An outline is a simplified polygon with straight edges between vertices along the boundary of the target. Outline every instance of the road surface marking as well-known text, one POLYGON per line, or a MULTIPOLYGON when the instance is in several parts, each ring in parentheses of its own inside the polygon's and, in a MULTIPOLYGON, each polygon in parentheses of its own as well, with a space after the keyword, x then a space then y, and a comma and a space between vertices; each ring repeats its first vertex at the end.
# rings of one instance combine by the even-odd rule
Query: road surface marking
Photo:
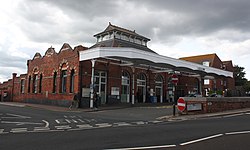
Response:
POLYGON ((244 114, 250 115, 250 113, 246 113, 244 114))
POLYGON ((83 129, 92 128, 94 127, 89 124, 83 124, 81 125, 76 125, 77 127, 83 129))
POLYGON ((118 123, 113 123, 113 125, 122 126, 128 126, 132 125, 132 124, 124 122, 116 122, 118 123))
POLYGON ((101 128, 110 127, 112 126, 112 124, 106 123, 101 123, 97 124, 94 124, 97 126, 101 128))
POLYGON ((147 124, 147 123, 143 121, 140 121, 136 122, 132 122, 138 125, 142 125, 147 124))
POLYGON ((9 132, 4 132, 4 129, 0 129, 0 134, 7 134, 9 132))
POLYGON ((64 125, 66 126, 56 126, 54 127, 58 130, 63 130, 70 129, 72 128, 68 125, 64 125))
POLYGON ((14 128, 9 132, 16 133, 27 132, 27 128, 14 128))
POLYGON ((224 118, 233 117, 243 115, 245 114, 241 113, 239 114, 235 114, 224 116, 222 117, 224 118))
POLYGON ((83 123, 85 123, 85 121, 81 119, 76 119, 79 121, 83 123))
POLYGON ((46 127, 36 127, 35 126, 34 131, 46 131, 51 129, 47 127, 46 127))
POLYGON ((43 123, 27 122, 17 122, 5 121, 1 121, 1 123, 11 124, 22 125, 26 124, 35 125, 43 125, 43 123))
POLYGON ((245 134, 250 133, 250 131, 240 131, 238 132, 234 132, 224 133, 227 135, 232 135, 241 134, 245 134))
POLYGON ((28 119, 32 117, 25 116, 14 114, 7 113, 6 115, 9 115, 5 117, 1 117, 3 118, 7 118, 5 119, 10 118, 14 118, 19 119, 17 118, 22 119, 28 119))
POLYGON ((60 123, 59 119, 57 119, 54 121, 58 124, 60 124, 60 123))
POLYGON ((214 138, 219 137, 224 135, 222 134, 219 134, 215 135, 203 138, 191 141, 179 144, 182 146, 195 143, 202 141, 208 140, 214 138))
POLYGON ((163 122, 164 121, 155 120, 153 121, 149 121, 150 123, 154 123, 155 124, 163 122))
POLYGON ((141 147, 137 147, 125 148, 111 149, 106 149, 109 150, 135 150, 150 149, 154 149, 165 148, 169 148, 176 147, 176 145, 161 145, 159 146, 153 146, 141 147))
POLYGON ((49 126, 49 122, 45 120, 41 120, 45 123, 45 128, 48 128, 49 126))

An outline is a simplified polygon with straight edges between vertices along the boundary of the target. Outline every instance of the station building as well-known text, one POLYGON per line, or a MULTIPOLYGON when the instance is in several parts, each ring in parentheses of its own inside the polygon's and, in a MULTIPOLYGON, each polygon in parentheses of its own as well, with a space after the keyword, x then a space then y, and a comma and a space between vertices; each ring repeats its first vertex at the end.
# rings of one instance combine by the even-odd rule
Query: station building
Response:
POLYGON ((113 25, 109 23, 105 30, 95 35, 96 43, 92 46, 88 48, 80 45, 73 48, 65 42, 58 53, 50 46, 43 57, 40 53, 36 53, 32 59, 27 61, 27 74, 21 74, 18 78, 16 73, 13 73, 12 79, 0 84, 1 101, 11 101, 37 103, 56 105, 69 106, 75 93, 80 93, 81 96, 80 107, 93 107, 93 92, 96 91, 100 98, 99 105, 106 105, 125 103, 131 104, 140 103, 167 103, 172 102, 180 96, 184 96, 193 93, 206 96, 209 91, 215 92, 220 91, 223 93, 234 89, 234 82, 232 70, 232 61, 225 62, 217 61, 218 56, 212 53, 213 59, 207 59, 206 55, 195 58, 189 57, 178 59, 160 55, 148 48, 147 44, 150 39, 130 30, 113 25))

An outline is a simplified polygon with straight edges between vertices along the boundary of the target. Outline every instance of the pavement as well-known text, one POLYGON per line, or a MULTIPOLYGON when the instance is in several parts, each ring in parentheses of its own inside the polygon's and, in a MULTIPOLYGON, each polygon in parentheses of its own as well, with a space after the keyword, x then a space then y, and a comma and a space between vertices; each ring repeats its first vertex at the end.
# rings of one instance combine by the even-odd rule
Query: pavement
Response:
POLYGON ((42 109, 53 111, 64 112, 96 112, 100 111, 114 110, 119 111, 119 108, 122 112, 123 111, 128 108, 136 108, 142 108, 150 110, 150 108, 157 109, 169 109, 170 111, 164 115, 155 119, 159 120, 164 121, 174 120, 172 121, 184 120, 188 120, 201 118, 216 117, 224 116, 229 115, 235 115, 244 113, 248 113, 250 112, 250 108, 241 109, 225 111, 221 112, 214 113, 198 114, 187 114, 181 115, 183 114, 176 114, 174 117, 172 114, 172 105, 162 105, 142 104, 132 105, 134 106, 128 105, 120 105, 106 106, 100 107, 96 110, 97 109, 85 108, 74 108, 70 109, 66 107, 54 106, 50 105, 34 104, 27 103, 11 102, 0 102, 0 105, 14 106, 17 107, 28 107, 42 109))

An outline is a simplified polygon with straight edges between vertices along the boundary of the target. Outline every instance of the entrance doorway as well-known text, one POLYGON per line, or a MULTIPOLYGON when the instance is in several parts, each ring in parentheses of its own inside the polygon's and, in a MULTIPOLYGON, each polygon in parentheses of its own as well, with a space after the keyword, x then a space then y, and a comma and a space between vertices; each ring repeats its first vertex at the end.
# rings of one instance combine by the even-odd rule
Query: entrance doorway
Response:
POLYGON ((95 74, 95 83, 94 88, 95 86, 95 91, 96 91, 101 100, 100 103, 102 104, 106 104, 106 82, 107 78, 106 80, 107 76, 106 78, 107 74, 106 76, 107 73, 103 71, 96 71, 95 74))
POLYGON ((122 89, 121 98, 121 102, 125 103, 129 103, 130 101, 130 77, 128 72, 127 71, 123 71, 122 74, 122 89))
POLYGON ((141 73, 137 76, 137 95, 136 93, 138 103, 142 103, 143 101, 143 104, 146 100, 146 78, 145 74, 141 73))
POLYGON ((157 98, 157 102, 158 102, 162 103, 163 101, 163 80, 161 76, 159 75, 158 75, 155 82, 155 95, 157 98))

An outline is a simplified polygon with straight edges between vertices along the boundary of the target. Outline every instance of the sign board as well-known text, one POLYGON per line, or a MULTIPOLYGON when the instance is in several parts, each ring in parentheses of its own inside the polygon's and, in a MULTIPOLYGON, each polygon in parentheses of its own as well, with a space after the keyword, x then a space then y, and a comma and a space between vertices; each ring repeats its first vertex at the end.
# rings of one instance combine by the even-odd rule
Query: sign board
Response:
POLYGON ((202 104, 200 103, 196 103, 194 104, 187 104, 187 111, 191 111, 202 110, 202 104))
POLYGON ((186 103, 184 99, 183 98, 179 98, 177 102, 177 107, 179 111, 183 112, 186 108, 186 103))
POLYGON ((89 88, 82 88, 82 97, 90 97, 90 95, 91 89, 89 88))
POLYGON ((119 87, 111 87, 111 95, 119 95, 119 87))
POLYGON ((172 77, 172 83, 177 84, 179 79, 178 80, 178 76, 175 74, 173 74, 172 77))

